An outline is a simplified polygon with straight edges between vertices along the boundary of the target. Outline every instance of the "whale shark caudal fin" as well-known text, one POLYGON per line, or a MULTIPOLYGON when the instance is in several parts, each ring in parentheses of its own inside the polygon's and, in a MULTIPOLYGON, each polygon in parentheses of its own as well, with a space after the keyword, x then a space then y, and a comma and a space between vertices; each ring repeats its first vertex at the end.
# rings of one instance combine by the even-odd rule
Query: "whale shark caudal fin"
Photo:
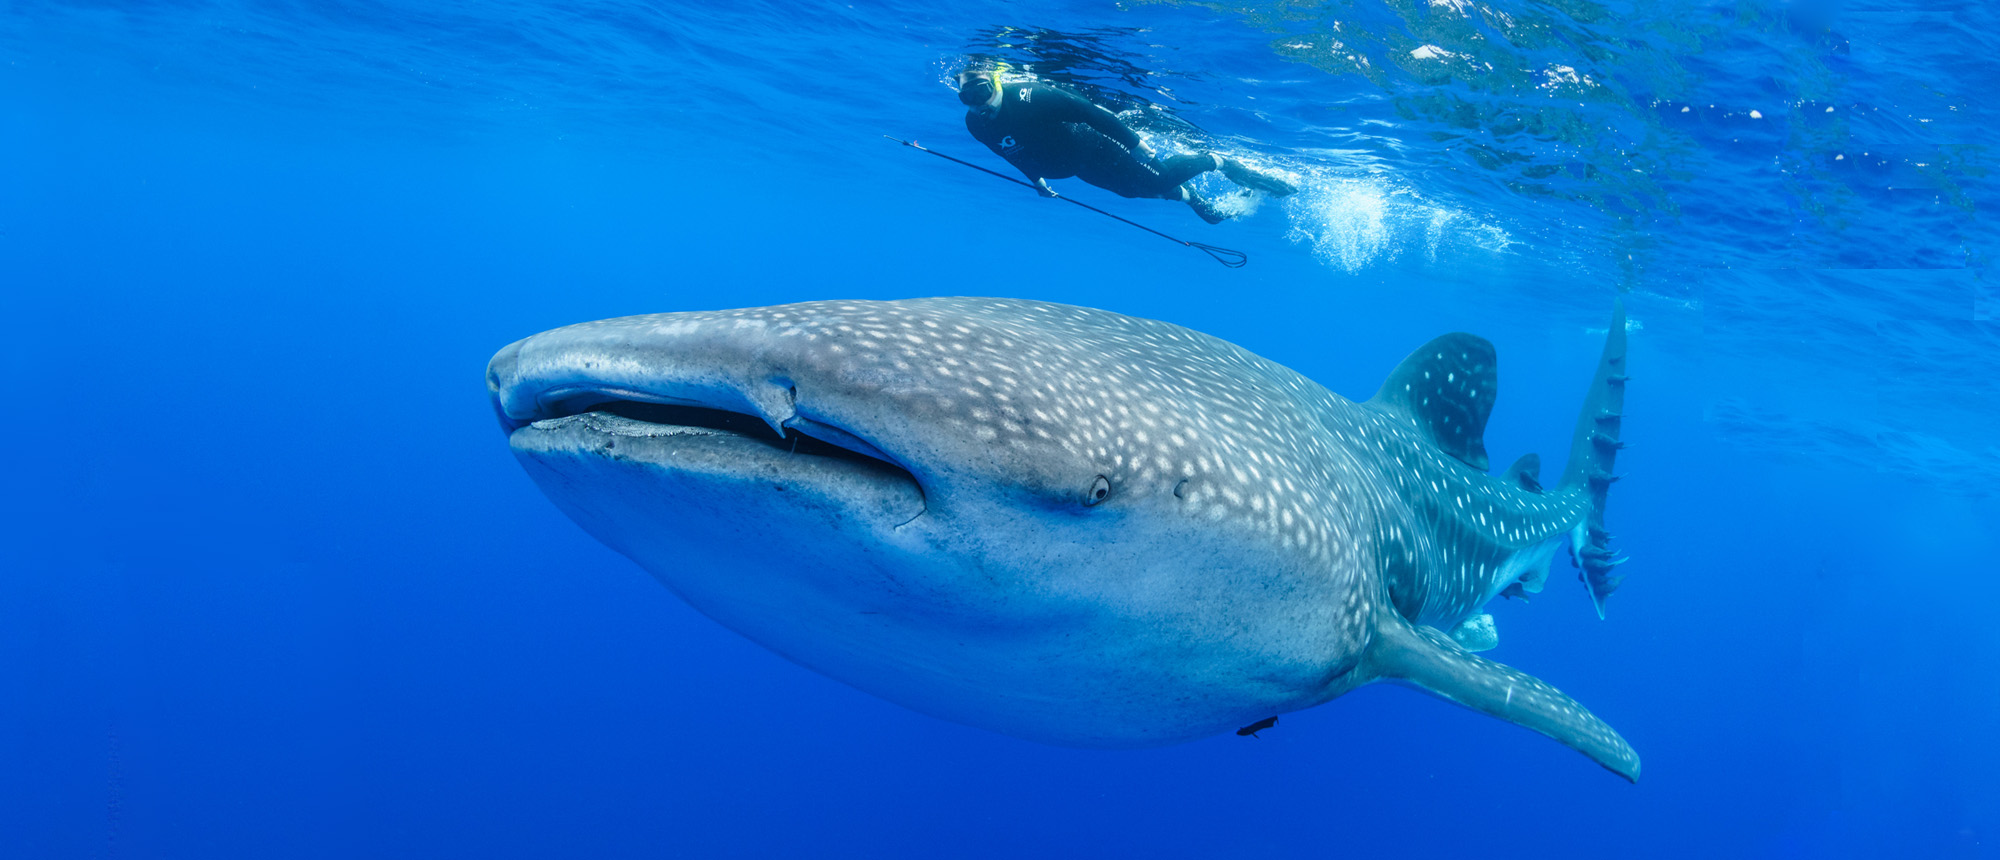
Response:
POLYGON ((1438 448, 1482 472, 1490 467, 1482 436, 1496 398, 1497 376, 1494 346, 1484 339, 1467 333, 1451 333, 1433 339, 1407 357, 1393 370, 1379 391, 1367 402, 1372 406, 1410 419, 1438 448))
POLYGON ((1588 389, 1576 425, 1569 459, 1560 485, 1563 490, 1581 490, 1591 503, 1586 519, 1571 535, 1572 560, 1579 569, 1600 618, 1604 616, 1604 600, 1621 585, 1624 577, 1612 575, 1612 570, 1627 559, 1616 557, 1609 547, 1610 533, 1605 529, 1603 516, 1608 487, 1619 478, 1611 472, 1617 452, 1626 446, 1620 439, 1627 376, 1626 367, 1627 340, 1625 314, 1622 302, 1616 303, 1600 361, 1588 389))
POLYGON ((1443 634, 1422 625, 1412 625, 1392 613, 1381 616, 1362 667, 1376 679, 1400 682, 1462 706, 1537 731, 1579 751, 1615 773, 1635 783, 1641 770, 1638 754, 1612 728, 1575 701, 1539 679, 1465 651, 1443 634))

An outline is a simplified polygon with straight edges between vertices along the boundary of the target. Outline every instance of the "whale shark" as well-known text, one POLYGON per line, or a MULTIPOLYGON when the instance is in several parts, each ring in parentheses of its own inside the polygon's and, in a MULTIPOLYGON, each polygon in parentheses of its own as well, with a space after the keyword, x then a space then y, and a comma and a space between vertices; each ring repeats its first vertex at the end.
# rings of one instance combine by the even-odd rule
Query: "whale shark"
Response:
POLYGON ((634 561, 698 611, 796 663, 926 714, 1033 740, 1082 747, 1138 747, 1185 742, 1327 702, 1370 682, 1395 682, 1542 733, 1635 782, 1640 758, 1612 728, 1549 683, 1478 655, 1498 640, 1486 604, 1541 591, 1555 555, 1566 548, 1598 612, 1621 581, 1602 517, 1619 441, 1626 379, 1624 310, 1616 310, 1574 428, 1566 471, 1546 487, 1533 454, 1493 474, 1482 437, 1498 388, 1494 347, 1474 334, 1448 333, 1410 353, 1369 400, 1350 401, 1294 371, 1223 340, 1163 321, 1040 301, 964 297, 810 303, 621 317, 557 328, 505 346, 488 363, 488 392, 514 455, 549 499, 588 533, 634 561))

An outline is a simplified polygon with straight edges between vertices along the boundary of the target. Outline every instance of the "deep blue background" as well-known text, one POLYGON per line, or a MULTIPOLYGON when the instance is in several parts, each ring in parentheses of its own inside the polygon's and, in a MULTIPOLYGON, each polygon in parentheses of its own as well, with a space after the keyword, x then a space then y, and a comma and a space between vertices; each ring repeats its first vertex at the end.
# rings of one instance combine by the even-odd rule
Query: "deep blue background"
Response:
MULTIPOLYGON (((1747 190, 1733 213, 1608 221, 1602 197, 1499 193, 1385 145, 1367 160, 1309 146, 1343 120, 1295 94, 1342 80, 1266 53, 1267 32, 1192 8, 1067 5, 944 13, 893 7, 606 8, 530 31, 574 35, 574 43, 520 41, 508 26, 552 11, 507 5, 426 16, 381 8, 199 6, 138 11, 7 9, 0 101, 0 355, 11 389, 0 505, 0 855, 28 857, 683 856, 1249 856, 2000 857, 2000 656, 1994 376, 1981 176, 1968 167, 1924 187, 1963 189, 1967 206, 1829 197, 1855 227, 1807 226, 1769 250, 1750 212, 1800 210, 1796 183, 1747 190), (1627 466, 1609 511, 1633 576, 1600 623, 1560 565, 1546 596, 1497 606, 1503 660, 1563 687, 1623 732, 1645 757, 1645 780, 1631 787, 1546 739, 1399 688, 1368 688, 1265 733, 1132 753, 1056 749, 933 721, 795 667, 707 621, 560 516, 510 460, 479 380, 491 351, 533 331, 604 316, 828 298, 976 294, 1052 299, 1171 320, 1238 342, 1359 399, 1416 343, 1461 328, 1498 344, 1505 389, 1487 439, 1497 463, 1532 449, 1559 458, 1612 296, 1625 292, 1636 320, 1627 466), (941 76, 977 28, 1015 16, 1053 27, 1103 24, 1234 33, 1170 56, 1210 101, 1280 72, 1296 80, 1258 114, 1187 110, 1326 176, 1412 173, 1382 197, 1461 213, 1441 244, 1392 234, 1378 252, 1329 256, 1292 234, 1340 228, 1277 206, 1215 229, 1168 204, 1080 196, 1172 232, 1249 250, 1251 266, 1227 271, 1184 249, 872 137, 885 130, 973 156, 941 76), (1677 230, 1771 264, 1723 271, 1672 253, 1677 230), (1608 224, 1618 240, 1574 242, 1547 225, 1608 224), (1496 253, 1474 239, 1469 223, 1502 224, 1513 243, 1496 253), (613 37, 631 34, 668 59, 637 59, 613 37)), ((1768 157, 1689 131, 1705 159, 1759 171, 1768 157)), ((1837 55, 1909 72, 1889 39, 1837 55)), ((1348 81, 1351 103, 1397 117, 1380 87, 1348 81)), ((1686 59, 1699 75, 1750 75, 1724 53, 1686 59)), ((1660 194, 1713 207, 1693 178, 1660 194)))

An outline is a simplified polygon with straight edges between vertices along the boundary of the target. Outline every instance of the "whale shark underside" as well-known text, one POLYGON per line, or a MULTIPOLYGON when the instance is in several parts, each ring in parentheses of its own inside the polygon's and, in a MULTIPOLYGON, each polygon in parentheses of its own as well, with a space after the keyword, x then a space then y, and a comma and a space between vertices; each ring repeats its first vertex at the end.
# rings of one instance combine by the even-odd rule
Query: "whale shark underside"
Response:
POLYGON ((1617 311, 1576 423, 1565 473, 1545 487, 1533 454, 1492 475, 1482 437, 1498 383, 1492 345, 1465 333, 1441 336, 1406 357, 1372 398, 1357 403, 1230 343, 1168 323, 1056 304, 986 297, 831 302, 627 317, 558 328, 506 346, 489 363, 488 385, 513 452, 550 498, 592 535, 633 559, 701 612, 796 662, 922 712, 1023 737, 1085 747, 1147 746, 1195 739, 1322 703, 1375 680, 1401 683, 1551 736, 1630 780, 1640 773, 1636 752, 1607 725, 1551 685, 1475 654, 1495 640, 1486 602, 1541 589, 1553 556, 1566 546, 1598 609, 1619 583, 1602 516, 1619 439, 1626 373, 1623 310, 1617 311))

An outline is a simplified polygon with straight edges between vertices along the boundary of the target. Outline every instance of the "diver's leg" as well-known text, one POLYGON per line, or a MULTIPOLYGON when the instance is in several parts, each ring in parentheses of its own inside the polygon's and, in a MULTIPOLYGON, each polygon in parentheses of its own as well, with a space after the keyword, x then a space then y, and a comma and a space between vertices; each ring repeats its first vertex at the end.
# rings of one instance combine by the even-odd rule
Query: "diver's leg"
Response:
POLYGON ((1157 198, 1185 202, 1208 223, 1219 223, 1229 217, 1184 184, 1190 179, 1210 170, 1218 169, 1219 157, 1208 154, 1172 156, 1148 162, 1119 148, 1116 152, 1100 152, 1100 157, 1079 167, 1076 177, 1088 183, 1128 198, 1157 198))
POLYGON ((1235 184, 1251 189, 1263 191, 1273 196, 1282 197, 1296 192, 1298 187, 1279 172, 1254 168, 1238 159, 1213 152, 1197 154, 1168 156, 1157 162, 1162 183, 1170 182, 1177 188, 1204 172, 1219 170, 1235 184))
POLYGON ((1298 186, 1278 172, 1271 170, 1259 170, 1235 158, 1215 154, 1218 169, 1233 182, 1244 187, 1264 191, 1278 198, 1297 192, 1298 186))
POLYGON ((1167 155, 1148 160, 1107 141, 1077 168, 1077 178, 1125 197, 1181 199, 1181 186, 1204 172, 1220 169, 1221 157, 1208 153, 1167 155))
POLYGON ((1156 160, 1155 167, 1161 184, 1166 191, 1159 196, 1170 198, 1178 196, 1176 189, 1203 173, 1220 169, 1223 160, 1220 156, 1212 153, 1179 154, 1162 157, 1156 160))
POLYGON ((1174 198, 1173 185, 1164 185, 1155 166, 1120 149, 1115 152, 1103 152, 1095 159, 1079 166, 1076 175, 1079 179, 1127 198, 1174 198))

